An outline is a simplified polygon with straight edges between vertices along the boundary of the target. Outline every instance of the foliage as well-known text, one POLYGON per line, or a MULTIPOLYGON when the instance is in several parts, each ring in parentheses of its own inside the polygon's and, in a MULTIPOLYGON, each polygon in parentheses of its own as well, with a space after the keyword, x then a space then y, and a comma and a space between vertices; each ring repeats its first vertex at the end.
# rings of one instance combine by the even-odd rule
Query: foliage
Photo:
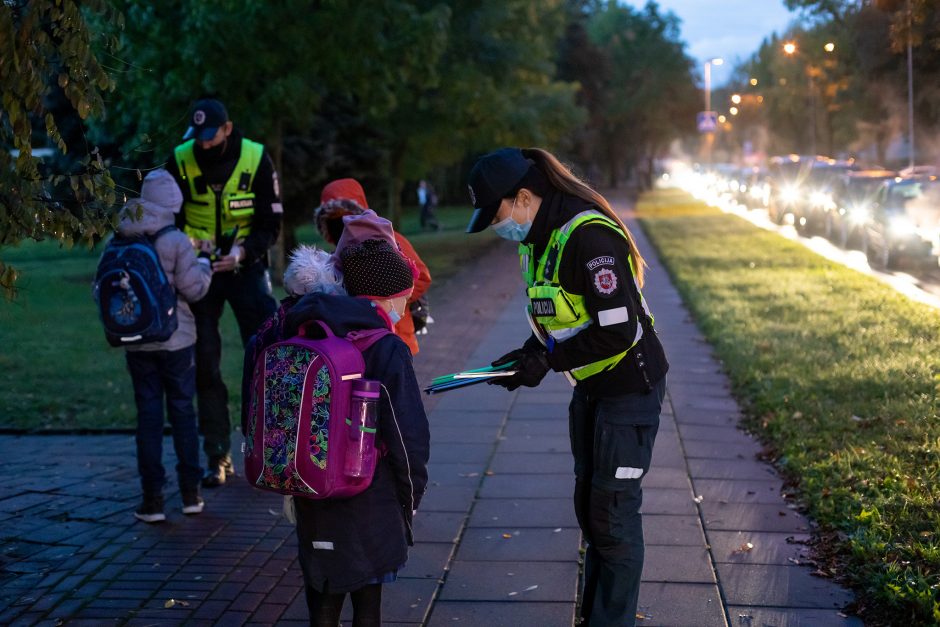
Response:
POLYGON ((740 66, 732 90, 762 96, 764 106, 754 109, 754 129, 768 136, 767 153, 810 152, 815 118, 817 152, 835 155, 861 154, 868 162, 900 166, 905 158, 889 163, 887 149, 892 140, 907 135, 907 83, 906 52, 908 36, 913 47, 913 76, 917 158, 924 163, 940 155, 940 146, 933 138, 940 125, 940 111, 934 106, 940 96, 940 15, 933 0, 883 0, 871 3, 848 0, 787 0, 787 7, 803 10, 804 23, 790 29, 780 38, 768 38, 751 58, 740 66), (791 58, 781 52, 784 40, 794 40, 799 50, 791 58), (835 44, 834 52, 826 52, 823 47, 828 41, 835 44), (759 78, 758 87, 749 86, 749 77, 759 78))
MULTIPOLYGON (((64 171, 54 171, 34 155, 34 140, 63 154, 77 149, 67 145, 59 127, 61 121, 47 109, 54 93, 65 97, 82 121, 103 112, 103 94, 113 89, 114 83, 101 63, 95 45, 111 43, 99 40, 88 26, 88 13, 94 13, 114 27, 120 27, 120 16, 112 11, 106 0, 31 0, 27 2, 10 1, 0 4, 0 209, 0 246, 18 245, 24 239, 41 240, 49 236, 69 246, 77 242, 90 244, 110 229, 115 199, 113 182, 97 150, 82 146, 86 153, 72 156, 72 167, 64 171)), ((12 296, 18 272, 0 258, 0 288, 12 296)))
POLYGON ((835 542, 843 563, 834 565, 839 576, 855 587, 868 624, 935 624, 940 618, 940 400, 937 384, 940 367, 940 312, 909 300, 879 282, 827 260, 794 243, 692 200, 686 194, 657 192, 637 204, 645 227, 701 328, 730 374, 735 392, 750 417, 748 424, 777 451, 778 461, 810 515, 835 542))
MULTIPOLYGON (((565 67, 570 77, 581 81, 583 88, 581 101, 588 111, 588 130, 581 152, 591 151, 606 170, 609 186, 616 186, 622 170, 632 171, 642 159, 655 157, 675 137, 692 130, 698 99, 693 77, 693 62, 686 54, 679 38, 679 20, 671 13, 661 13, 656 2, 648 2, 641 11, 613 1, 584 3, 572 16, 573 23, 567 33, 565 67)), ((644 164, 647 174, 652 169, 644 164)))

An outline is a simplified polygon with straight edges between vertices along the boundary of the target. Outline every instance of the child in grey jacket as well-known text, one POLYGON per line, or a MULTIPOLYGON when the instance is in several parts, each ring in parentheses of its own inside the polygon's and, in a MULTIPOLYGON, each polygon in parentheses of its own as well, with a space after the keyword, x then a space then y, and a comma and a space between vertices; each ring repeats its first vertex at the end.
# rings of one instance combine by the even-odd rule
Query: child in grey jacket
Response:
MULTIPOLYGON (((211 270, 207 260, 197 258, 189 238, 181 231, 171 230, 159 236, 154 243, 163 269, 178 295, 177 310, 178 328, 166 341, 126 346, 126 360, 133 384, 137 414, 137 459, 144 499, 134 515, 137 519, 150 523, 165 521, 163 488, 166 481, 162 458, 163 428, 164 423, 163 404, 165 396, 177 462, 176 467, 184 514, 199 514, 205 506, 198 491, 202 472, 199 463, 199 446, 196 414, 193 402, 195 391, 195 323, 189 304, 204 297, 210 286, 211 270)), ((140 198, 126 202, 117 231, 121 236, 130 237, 144 235, 151 236, 168 225, 173 225, 183 201, 182 195, 172 176, 166 170, 158 169, 149 173, 144 180, 140 198)))

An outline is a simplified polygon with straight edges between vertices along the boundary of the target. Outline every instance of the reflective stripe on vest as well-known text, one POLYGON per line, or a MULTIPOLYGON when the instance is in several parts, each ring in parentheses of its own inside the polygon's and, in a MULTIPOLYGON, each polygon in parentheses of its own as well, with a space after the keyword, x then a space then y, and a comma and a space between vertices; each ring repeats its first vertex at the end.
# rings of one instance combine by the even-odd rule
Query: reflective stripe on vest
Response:
MULTIPOLYGON (((626 239, 626 235, 617 222, 596 210, 589 210, 580 213, 551 233, 548 244, 537 264, 532 263, 533 246, 521 244, 519 248, 520 261, 530 301, 528 307, 530 315, 543 329, 557 341, 567 340, 591 325, 593 321, 584 304, 583 296, 570 293, 561 286, 558 276, 564 249, 573 231, 584 224, 599 224, 612 229, 626 239)), ((636 334, 629 349, 612 356, 574 369, 570 373, 578 380, 583 380, 597 373, 614 368, 642 338, 643 326, 638 321, 636 334)), ((628 260, 632 277, 644 312, 652 320, 652 316, 638 286, 633 259, 631 255, 628 260)))
POLYGON ((254 212, 255 195, 251 190, 263 153, 263 144, 242 138, 239 160, 219 194, 200 181, 203 176, 194 155, 195 140, 190 140, 176 147, 174 153, 180 177, 188 184, 189 196, 184 200, 185 220, 184 231, 192 238, 211 241, 215 247, 222 236, 231 235, 237 225, 239 239, 249 234, 254 212))

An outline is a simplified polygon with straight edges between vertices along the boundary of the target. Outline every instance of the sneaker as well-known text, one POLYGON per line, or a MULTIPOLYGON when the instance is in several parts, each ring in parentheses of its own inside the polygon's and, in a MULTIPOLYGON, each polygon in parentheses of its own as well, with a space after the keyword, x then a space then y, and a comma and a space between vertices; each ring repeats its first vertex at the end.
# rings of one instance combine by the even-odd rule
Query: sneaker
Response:
POLYGON ((164 499, 162 495, 151 495, 145 494, 141 504, 134 513, 135 518, 144 522, 151 523, 164 522, 166 519, 164 512, 164 499))
POLYGON ((198 487, 187 489, 181 489, 181 496, 183 505, 182 510, 183 514, 192 515, 201 513, 204 508, 204 502, 199 494, 198 487))
POLYGON ((210 458, 207 471, 201 482, 203 487, 217 487, 223 485, 227 477, 235 475, 234 469, 230 455, 227 454, 220 457, 210 458))

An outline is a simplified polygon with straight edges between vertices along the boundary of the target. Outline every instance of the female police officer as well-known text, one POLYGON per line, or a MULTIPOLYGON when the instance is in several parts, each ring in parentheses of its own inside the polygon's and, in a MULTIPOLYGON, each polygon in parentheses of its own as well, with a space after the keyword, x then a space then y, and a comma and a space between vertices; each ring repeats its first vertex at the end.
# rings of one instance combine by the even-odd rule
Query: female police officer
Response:
POLYGON ((592 626, 634 625, 644 551, 640 508, 642 500, 641 480, 649 468, 665 389, 666 357, 653 328, 653 318, 641 293, 644 263, 629 231, 600 194, 578 179, 550 153, 539 149, 504 148, 483 156, 470 172, 469 187, 475 209, 467 232, 478 232, 490 225, 504 239, 520 242, 519 253, 529 301, 528 312, 537 331, 521 347, 501 357, 494 366, 514 361, 517 374, 493 381, 510 389, 538 385, 549 369, 565 372, 576 385, 569 409, 569 426, 576 478, 574 499, 577 518, 587 543, 582 617, 592 626))

